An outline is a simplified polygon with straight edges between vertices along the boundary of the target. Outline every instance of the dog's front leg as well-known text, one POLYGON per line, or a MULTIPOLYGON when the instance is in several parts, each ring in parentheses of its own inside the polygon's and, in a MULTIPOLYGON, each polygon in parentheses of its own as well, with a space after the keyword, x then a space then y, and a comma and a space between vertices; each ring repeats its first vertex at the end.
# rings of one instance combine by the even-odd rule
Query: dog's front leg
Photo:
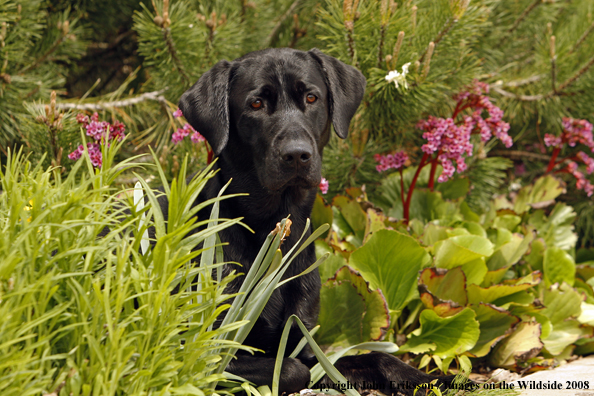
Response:
MULTIPOLYGON (((275 358, 238 354, 235 359, 231 361, 227 368, 227 371, 246 379, 259 386, 264 385, 272 386, 272 382, 275 363, 275 358)), ((284 357, 280 376, 279 393, 294 393, 308 387, 310 382, 310 373, 309 368, 297 359, 284 357)))

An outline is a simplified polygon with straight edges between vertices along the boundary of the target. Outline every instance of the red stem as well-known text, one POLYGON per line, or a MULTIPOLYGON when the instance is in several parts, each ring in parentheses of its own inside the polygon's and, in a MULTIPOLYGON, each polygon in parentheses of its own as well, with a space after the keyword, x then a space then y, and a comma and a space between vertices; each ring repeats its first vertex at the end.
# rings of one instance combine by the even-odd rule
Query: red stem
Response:
POLYGON ((555 162, 562 148, 556 147, 553 151, 552 155, 547 168, 545 172, 545 174, 547 174, 551 172, 556 164, 556 162, 555 162))
POLYGON ((427 160, 430 156, 425 152, 412 180, 410 185, 405 204, 403 208, 403 215, 405 223, 408 224, 410 216, 410 206, 411 200, 417 180, 420 174, 421 169, 427 164, 427 160))
POLYGON ((401 180, 400 178, 401 192, 401 200, 403 208, 404 208, 405 204, 404 190, 403 171, 403 167, 400 167, 400 172, 401 180))
POLYGON ((431 160, 431 165, 429 181, 428 186, 431 192, 435 191, 434 190, 435 175, 438 161, 438 157, 437 156, 431 160))

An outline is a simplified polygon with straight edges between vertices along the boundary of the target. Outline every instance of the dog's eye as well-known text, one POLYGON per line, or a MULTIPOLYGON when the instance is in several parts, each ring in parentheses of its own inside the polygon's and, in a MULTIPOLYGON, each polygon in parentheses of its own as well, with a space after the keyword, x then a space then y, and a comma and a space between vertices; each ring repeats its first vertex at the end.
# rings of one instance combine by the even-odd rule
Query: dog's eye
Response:
POLYGON ((258 99, 253 102, 252 101, 251 107, 254 109, 258 109, 262 108, 263 104, 261 100, 258 99))
POLYGON ((306 98, 306 101, 309 103, 314 103, 317 99, 317 97, 316 96, 312 94, 308 94, 306 98))

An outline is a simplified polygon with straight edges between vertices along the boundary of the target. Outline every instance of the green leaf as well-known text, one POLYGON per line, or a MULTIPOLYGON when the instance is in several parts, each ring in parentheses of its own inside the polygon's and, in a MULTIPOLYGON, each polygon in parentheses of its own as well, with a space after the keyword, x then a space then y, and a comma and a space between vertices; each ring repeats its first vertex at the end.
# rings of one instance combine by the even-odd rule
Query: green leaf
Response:
POLYGON ((583 299, 582 295, 567 285, 554 286, 549 289, 545 290, 543 301, 545 308, 542 312, 545 315, 550 319, 553 326, 560 323, 569 318, 578 316, 581 312, 581 306, 583 299))
POLYGON ((525 236, 515 233, 517 234, 512 234, 510 241, 499 247, 487 261, 487 265, 490 271, 491 271, 510 266, 517 263, 527 251, 533 239, 532 232, 525 236))
POLYGON ((452 179, 446 182, 437 184, 436 190, 441 192, 444 199, 454 200, 460 198, 465 197, 469 190, 469 182, 468 178, 460 177, 458 178, 452 179))
POLYGON ((525 361, 537 355, 541 351, 543 344, 540 339, 541 331, 541 325, 537 322, 522 322, 517 325, 512 334, 499 342, 495 347, 493 351, 490 355, 489 362, 493 367, 515 368, 517 363, 525 361))
POLYGON ((573 286, 575 278, 576 269, 574 261, 572 257, 568 253, 561 249, 556 247, 549 247, 544 253, 543 269, 544 273, 545 285, 549 286, 554 283, 561 283, 565 282, 570 285, 573 286))
POLYGON ((594 304, 590 304, 585 302, 581 302, 581 312, 578 318, 577 319, 580 323, 585 324, 592 326, 594 326, 594 304))
POLYGON ((326 282, 330 278, 334 277, 336 272, 343 266, 347 265, 346 259, 339 254, 335 253, 333 249, 324 241, 319 239, 315 241, 316 258, 321 258, 324 254, 329 253, 328 258, 320 265, 319 270, 320 277, 322 282, 326 282))
MULTIPOLYGON (((333 213, 331 205, 327 205, 320 194, 317 194, 315 199, 314 204, 311 215, 312 228, 315 229, 326 223, 329 224, 333 224, 333 213)), ((329 232, 327 232, 320 237, 325 239, 329 232)))
POLYGON ((339 208, 341 214, 355 234, 362 239, 366 223, 366 215, 357 201, 344 196, 336 196, 333 200, 332 204, 339 208))
POLYGON ((493 227, 498 228, 503 228, 513 232, 517 226, 521 223, 521 219, 519 216, 508 214, 503 214, 495 218, 493 223, 493 227))
POLYGON ((360 274, 350 268, 345 266, 338 271, 335 277, 328 280, 322 287, 320 294, 320 313, 318 319, 318 323, 321 327, 316 336, 316 340, 319 344, 326 345, 340 343, 351 345, 372 340, 380 340, 390 326, 390 318, 387 303, 380 290, 371 291, 367 283, 360 274))
POLYGON ((476 313, 476 318, 480 325, 480 336, 475 346, 468 352, 474 357, 482 357, 487 355, 496 343, 510 333, 513 326, 519 322, 519 318, 507 311, 490 304, 481 303, 478 305, 473 305, 472 307, 476 313))
POLYGON ((576 214, 571 206, 561 203, 557 203, 550 214, 547 218, 542 210, 535 211, 529 218, 529 223, 535 227, 539 236, 543 238, 547 246, 554 246, 566 250, 572 249, 577 241, 577 235, 573 232, 574 228, 573 223, 576 217, 576 214))
POLYGON ((547 203, 552 204, 556 198, 564 192, 561 182, 550 175, 547 175, 536 180, 534 184, 525 187, 520 190, 516 198, 514 205, 514 211, 519 214, 521 214, 527 211, 534 206, 543 207, 547 203))
POLYGON ((465 264, 461 267, 464 272, 466 276, 466 281, 467 285, 474 284, 480 285, 483 281, 488 271, 487 266, 483 257, 478 258, 465 264))
POLYGON ((586 337, 591 338, 593 333, 593 328, 582 326, 579 321, 573 319, 569 319, 554 325, 552 330, 547 338, 543 340, 545 347, 550 354, 555 355, 561 354, 565 349, 565 348, 574 343, 581 338, 586 337))
POLYGON ((453 301, 461 305, 466 305, 467 301, 466 290, 466 279, 464 273, 460 267, 449 270, 445 270, 436 268, 427 268, 422 271, 419 280, 419 285, 424 286, 435 296, 442 300, 453 301))
POLYGON ((408 302, 417 296, 417 276, 421 268, 430 261, 430 257, 414 238, 389 230, 379 230, 372 235, 366 244, 352 253, 349 260, 349 264, 360 272, 372 289, 381 289, 388 302, 390 310, 400 310, 406 306, 408 302))
POLYGON ((518 280, 513 284, 499 284, 484 288, 473 284, 467 286, 468 298, 469 303, 476 305, 482 302, 485 303, 491 303, 499 299, 530 288, 537 284, 540 280, 540 274, 536 272, 518 280))
POLYGON ((433 311, 427 309, 421 312, 420 319, 421 327, 410 334, 408 342, 401 347, 400 351, 406 351, 418 353, 431 351, 432 354, 438 356, 443 359, 466 352, 474 346, 479 338, 480 333, 479 328, 479 324, 476 320, 474 311, 469 308, 466 308, 456 315, 444 318, 440 317, 433 311))
POLYGON ((460 235, 436 243, 435 248, 435 265, 440 268, 452 268, 463 265, 467 263, 482 257, 487 257, 493 254, 493 245, 488 239, 474 235, 460 235))

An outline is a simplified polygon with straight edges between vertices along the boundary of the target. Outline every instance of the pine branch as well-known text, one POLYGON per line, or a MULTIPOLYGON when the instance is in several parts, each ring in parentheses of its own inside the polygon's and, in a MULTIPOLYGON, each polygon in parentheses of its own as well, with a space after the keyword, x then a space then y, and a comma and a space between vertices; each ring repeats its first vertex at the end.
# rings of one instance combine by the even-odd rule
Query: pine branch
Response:
POLYGON ((509 158, 513 160, 521 160, 528 159, 544 161, 550 161, 550 155, 530 152, 521 150, 512 150, 506 149, 508 150, 494 150, 489 153, 497 156, 509 158))
POLYGON ((300 4, 303 0, 295 0, 283 15, 279 19, 271 32, 266 39, 265 44, 266 47, 270 47, 276 39, 283 24, 291 15, 300 4))
POLYGON ((131 106, 148 100, 157 101, 163 104, 167 104, 165 97, 161 94, 167 90, 164 89, 152 92, 144 93, 136 97, 110 102, 86 103, 56 103, 56 109, 67 109, 100 111, 105 109, 131 106))
MULTIPOLYGON (((434 46, 437 46, 440 41, 444 38, 458 20, 456 17, 450 17, 442 29, 438 34, 433 42, 434 46)), ((422 63, 426 55, 429 48, 429 45, 423 52, 418 60, 421 64, 422 63)))
POLYGON ((594 65, 594 55, 579 71, 570 78, 560 85, 558 89, 560 91, 562 91, 572 84, 587 71, 594 65))
POLYGON ((542 4, 542 0, 534 0, 523 12, 516 20, 512 26, 507 32, 507 36, 503 38, 502 42, 505 42, 518 27, 522 22, 538 5, 542 4))
POLYGON ((46 60, 52 53, 56 51, 60 44, 65 40, 66 36, 62 31, 59 39, 54 43, 50 49, 39 58, 35 60, 32 64, 22 69, 19 73, 19 74, 23 74, 32 70, 36 68, 46 60))
POLYGON ((171 36, 171 32, 169 28, 162 28, 163 36, 165 41, 167 45, 168 50, 174 62, 176 68, 184 80, 186 85, 190 85, 191 82, 185 71, 181 62, 177 55, 177 52, 173 40, 171 36))
POLYGON ((502 96, 509 98, 518 100, 523 101, 538 101, 543 99, 547 97, 548 96, 540 94, 538 95, 520 95, 509 92, 504 90, 499 87, 495 86, 491 86, 491 89, 496 92, 502 96))
POLYGON ((579 39, 569 52, 569 54, 570 54, 576 51, 587 38, 594 30, 594 21, 579 39))

